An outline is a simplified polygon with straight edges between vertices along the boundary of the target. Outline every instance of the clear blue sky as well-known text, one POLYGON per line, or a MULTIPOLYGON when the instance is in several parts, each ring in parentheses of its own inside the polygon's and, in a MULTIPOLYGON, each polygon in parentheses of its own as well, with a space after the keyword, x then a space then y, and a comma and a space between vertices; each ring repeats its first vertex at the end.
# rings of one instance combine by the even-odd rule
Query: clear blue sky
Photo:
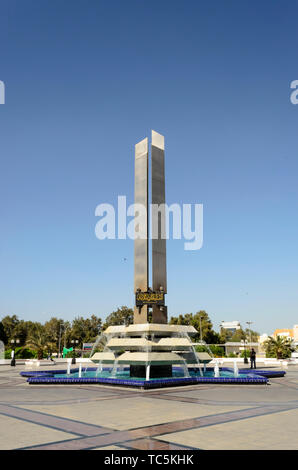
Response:
POLYGON ((0 315, 17 314, 20 318, 44 321, 55 315, 66 319, 94 314, 104 317, 120 305, 133 306, 133 241, 99 241, 95 236, 95 207, 102 202, 115 203, 118 195, 127 195, 129 202, 133 202, 134 145, 154 129, 166 136, 167 202, 204 203, 204 247, 194 252, 184 251, 182 241, 169 241, 168 246, 168 303, 170 315, 206 309, 216 328, 221 320, 253 321, 253 329, 270 334, 277 327, 289 327, 298 322, 298 227, 297 216, 298 196, 297 177, 298 107, 290 103, 290 81, 298 79, 297 34, 298 1, 230 0, 199 1, 153 0, 1 0, 0 33, 0 79, 6 83, 6 104, 0 106, 0 315))

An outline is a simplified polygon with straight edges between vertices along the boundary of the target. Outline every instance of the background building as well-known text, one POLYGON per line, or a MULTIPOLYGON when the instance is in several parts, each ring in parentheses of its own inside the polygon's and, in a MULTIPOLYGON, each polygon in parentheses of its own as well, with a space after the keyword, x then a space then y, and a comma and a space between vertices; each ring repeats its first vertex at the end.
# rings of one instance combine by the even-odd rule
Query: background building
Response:
POLYGON ((253 348, 258 356, 264 356, 264 352, 260 346, 261 345, 257 342, 246 342, 244 345, 244 342, 226 342, 224 346, 225 346, 225 352, 228 357, 230 353, 231 354, 234 354, 238 356, 240 356, 242 352, 246 350, 249 355, 250 350, 253 348))
POLYGON ((281 337, 286 338, 290 340, 294 340, 293 329, 289 329, 287 328, 285 329, 277 329, 273 332, 272 337, 276 339, 278 336, 281 337))
POLYGON ((237 330, 241 329, 241 326, 239 321, 232 321, 230 322, 222 321, 220 325, 220 329, 221 328, 228 331, 233 333, 234 334, 237 330))

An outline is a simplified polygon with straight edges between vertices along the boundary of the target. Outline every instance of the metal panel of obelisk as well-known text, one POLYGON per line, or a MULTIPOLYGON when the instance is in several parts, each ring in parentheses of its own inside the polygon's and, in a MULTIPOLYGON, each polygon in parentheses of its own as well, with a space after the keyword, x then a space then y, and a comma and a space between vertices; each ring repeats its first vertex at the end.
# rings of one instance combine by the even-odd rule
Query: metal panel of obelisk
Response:
MULTIPOLYGON (((146 138, 135 145, 135 229, 134 252, 134 287, 135 293, 139 291, 144 292, 148 292, 148 139, 146 138)), ((147 323, 148 319, 148 305, 134 308, 134 323, 147 323)))
MULTIPOLYGON (((152 225, 151 229, 152 239, 152 287, 154 292, 162 291, 165 295, 167 291, 166 250, 166 236, 165 213, 165 181, 164 144, 164 138, 165 137, 152 130, 151 159, 151 171, 152 193, 152 225)), ((167 307, 164 305, 152 305, 152 323, 167 323, 167 307)))
POLYGON ((164 304, 164 296, 167 292, 166 258, 165 215, 165 176, 164 153, 164 137, 156 132, 152 130, 151 160, 152 217, 152 224, 151 228, 152 240, 152 290, 148 284, 149 277, 148 260, 148 138, 144 139, 135 146, 135 206, 136 210, 135 227, 134 260, 135 267, 134 278, 134 286, 136 297, 142 298, 143 302, 136 303, 134 311, 134 323, 146 323, 148 320, 148 309, 152 307, 152 323, 167 323, 167 308, 164 304), (147 210, 141 210, 142 207, 147 210))

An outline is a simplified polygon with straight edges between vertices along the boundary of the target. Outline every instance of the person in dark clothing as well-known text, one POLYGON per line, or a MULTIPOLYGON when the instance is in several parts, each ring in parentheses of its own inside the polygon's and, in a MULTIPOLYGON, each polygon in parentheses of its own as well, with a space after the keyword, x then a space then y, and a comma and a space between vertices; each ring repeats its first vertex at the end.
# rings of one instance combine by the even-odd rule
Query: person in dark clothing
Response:
POLYGON ((254 349, 252 348, 250 352, 250 358, 251 368, 256 368, 256 353, 254 349))
POLYGON ((48 353, 47 360, 50 360, 51 362, 55 362, 52 357, 52 354, 50 350, 48 353))

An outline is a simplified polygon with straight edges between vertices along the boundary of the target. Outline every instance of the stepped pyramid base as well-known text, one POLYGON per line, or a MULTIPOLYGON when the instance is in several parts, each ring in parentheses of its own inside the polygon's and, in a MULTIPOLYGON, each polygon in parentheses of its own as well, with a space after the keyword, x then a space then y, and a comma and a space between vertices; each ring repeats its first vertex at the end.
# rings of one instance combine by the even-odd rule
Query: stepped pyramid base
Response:
MULTIPOLYGON (((198 358, 194 350, 192 342, 189 336, 197 334, 196 329, 192 326, 149 323, 142 324, 133 324, 128 326, 122 325, 108 327, 102 334, 106 339, 104 351, 95 353, 92 357, 92 361, 102 364, 113 364, 113 368, 116 372, 118 367, 130 367, 130 377, 151 379, 152 378, 168 378, 173 376, 172 367, 177 366, 181 367, 187 375, 187 364, 193 364, 198 362, 198 358)), ((206 362, 210 361, 211 357, 207 354, 206 362)))

